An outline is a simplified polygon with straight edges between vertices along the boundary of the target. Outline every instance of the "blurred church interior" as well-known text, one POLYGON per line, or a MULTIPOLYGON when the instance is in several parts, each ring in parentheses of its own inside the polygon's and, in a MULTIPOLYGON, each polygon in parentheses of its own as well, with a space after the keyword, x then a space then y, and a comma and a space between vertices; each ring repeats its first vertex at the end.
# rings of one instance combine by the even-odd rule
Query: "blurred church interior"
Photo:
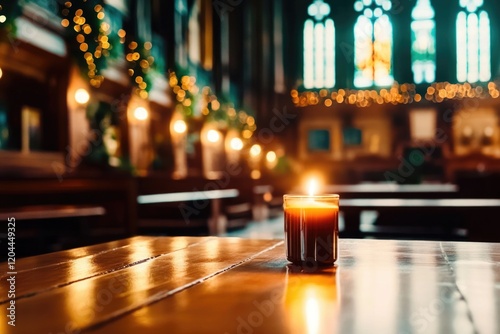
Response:
POLYGON ((500 241, 498 222, 500 189, 500 49, 494 41, 500 38, 500 3, 495 0, 347 0, 67 0, 0 1, 0 218, 16 217, 19 251, 31 255, 137 235, 244 235, 249 227, 282 231, 282 194, 302 191, 306 180, 315 176, 323 187, 321 191, 340 193, 343 218, 341 237, 445 239, 449 240, 500 241))

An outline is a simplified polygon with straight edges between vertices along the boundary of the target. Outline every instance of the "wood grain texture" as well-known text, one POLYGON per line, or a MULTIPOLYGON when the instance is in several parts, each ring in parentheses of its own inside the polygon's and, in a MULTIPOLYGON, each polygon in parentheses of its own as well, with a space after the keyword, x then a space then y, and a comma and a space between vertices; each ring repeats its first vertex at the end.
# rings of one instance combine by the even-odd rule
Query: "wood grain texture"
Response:
MULTIPOLYGON (((166 243, 163 238, 148 239, 137 237, 122 244, 120 242, 104 244, 112 246, 99 250, 99 246, 85 247, 61 253, 55 253, 56 256, 68 256, 68 258, 60 258, 50 264, 43 264, 51 255, 40 256, 40 261, 35 262, 31 268, 27 266, 26 262, 33 262, 28 259, 20 261, 17 266, 16 295, 18 299, 41 293, 82 280, 125 268, 173 252, 181 250, 194 244, 206 242, 210 238, 202 239, 191 237, 175 243, 166 243), (55 271, 62 275, 54 275, 55 271), (146 251, 149 256, 144 258, 146 251)), ((7 286, 1 286, 0 291, 0 304, 7 302, 7 286)), ((3 275, 0 280, 4 280, 9 275, 3 275)))
MULTIPOLYGON (((499 333, 500 326, 500 244, 340 239, 340 259, 335 267, 317 268, 313 266, 302 268, 290 265, 285 259, 283 242, 279 240, 250 240, 231 238, 139 237, 91 250, 96 252, 93 256, 84 249, 53 254, 52 265, 46 256, 25 259, 20 265, 44 263, 30 271, 27 266, 18 275, 19 282, 25 282, 27 291, 36 292, 16 301, 17 322, 15 329, 0 321, 0 332, 7 333, 246 333, 499 333), (45 277, 40 283, 25 276, 45 277), (54 267, 62 266, 60 270, 50 270, 54 267)), ((6 310, 3 306, 0 315, 5 319, 6 310)))

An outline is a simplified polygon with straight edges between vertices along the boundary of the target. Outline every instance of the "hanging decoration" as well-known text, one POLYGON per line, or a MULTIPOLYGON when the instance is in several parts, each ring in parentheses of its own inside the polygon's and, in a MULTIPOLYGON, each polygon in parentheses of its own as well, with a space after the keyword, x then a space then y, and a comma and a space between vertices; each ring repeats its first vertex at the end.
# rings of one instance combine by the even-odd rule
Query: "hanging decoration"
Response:
POLYGON ((106 59, 110 54, 112 47, 110 39, 111 28, 109 23, 105 20, 106 14, 103 0, 97 0, 95 1, 87 0, 81 1, 66 1, 62 6, 61 13, 63 18, 60 24, 66 28, 68 36, 74 49, 73 54, 77 55, 77 61, 82 71, 89 79, 92 86, 97 88, 101 85, 104 79, 102 71, 106 66, 106 59))
POLYGON ((257 128, 254 117, 242 110, 237 112, 233 105, 219 100, 208 85, 200 89, 198 86, 196 78, 193 76, 184 75, 179 78, 175 72, 169 72, 169 84, 175 96, 177 102, 176 109, 184 118, 188 122, 193 119, 204 119, 205 121, 218 122, 223 128, 235 128, 242 134, 243 139, 250 139, 253 135, 257 128))
POLYGON ((151 50, 153 46, 151 42, 141 42, 131 41, 128 45, 128 52, 126 56, 126 59, 129 65, 128 68, 128 73, 132 80, 132 83, 136 86, 135 91, 142 99, 147 99, 150 91, 152 87, 153 79, 152 80, 154 59, 151 53, 151 50))
POLYGON ((391 88, 385 88, 378 90, 364 90, 342 89, 334 90, 322 89, 318 91, 309 91, 299 92, 295 89, 291 91, 292 102, 298 107, 304 107, 322 104, 327 107, 331 107, 335 104, 344 104, 355 105, 359 107, 368 107, 377 104, 394 104, 392 105, 415 103, 421 102, 424 99, 436 103, 441 103, 446 100, 460 100, 466 98, 500 98, 500 92, 498 84, 494 82, 489 82, 486 89, 482 84, 472 84, 468 83, 460 84, 452 84, 448 82, 434 83, 427 87, 424 94, 417 93, 416 85, 407 83, 403 84, 394 83, 391 88))
POLYGON ((446 100, 460 100, 466 98, 498 98, 500 95, 499 88, 495 82, 489 82, 486 89, 480 84, 475 84, 473 85, 469 83, 457 84, 451 84, 446 82, 444 83, 434 83, 427 88, 425 96, 425 99, 436 103, 440 103, 446 100))
POLYGON ((0 29, 5 30, 9 34, 15 35, 16 31, 15 19, 22 14, 22 9, 18 1, 4 1, 0 6, 0 29))

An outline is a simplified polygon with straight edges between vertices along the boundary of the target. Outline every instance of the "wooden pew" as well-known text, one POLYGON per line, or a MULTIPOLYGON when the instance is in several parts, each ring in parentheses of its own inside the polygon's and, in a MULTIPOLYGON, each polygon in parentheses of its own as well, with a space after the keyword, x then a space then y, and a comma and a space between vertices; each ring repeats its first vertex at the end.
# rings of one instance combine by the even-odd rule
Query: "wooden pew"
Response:
POLYGON ((466 228, 469 232, 468 239, 478 241, 500 241, 500 225, 498 225, 498 219, 500 212, 500 199, 453 198, 447 199, 421 199, 399 198, 361 198, 357 199, 340 199, 340 210, 344 213, 345 227, 342 236, 362 236, 360 229, 360 215, 362 211, 372 210, 383 214, 388 213, 396 217, 403 223, 407 224, 410 218, 421 217, 417 221, 418 226, 440 226, 446 229, 456 227, 455 222, 449 220, 453 217, 458 217, 460 227, 466 228))
POLYGON ((0 221, 9 222, 8 226, 14 228, 15 240, 23 247, 18 247, 17 256, 21 257, 35 255, 65 249, 92 244, 92 234, 90 226, 91 223, 106 215, 106 211, 104 207, 100 206, 82 205, 39 205, 37 206, 27 206, 15 207, 8 209, 0 209, 0 221))
POLYGON ((255 220, 259 212, 258 208, 264 204, 264 195, 270 187, 263 188, 252 179, 238 176, 230 177, 220 180, 209 180, 202 178, 190 178, 179 180, 173 180, 163 175, 150 175, 137 178, 138 184, 138 212, 140 233, 152 234, 191 235, 222 234, 228 229, 236 229, 244 227, 250 220, 255 220), (144 199, 149 199, 148 203, 143 202, 144 199))
MULTIPOLYGON (((221 212, 221 200, 225 198, 236 198, 240 192, 236 189, 223 189, 221 190, 194 191, 188 192, 178 192, 154 194, 143 195, 139 195, 137 199, 139 206, 154 204, 175 204, 180 214, 175 216, 173 220, 168 216, 149 219, 140 219, 140 227, 165 226, 165 219, 168 219, 171 226, 176 227, 183 226, 181 224, 190 225, 193 214, 195 219, 200 219, 200 211, 209 207, 210 211, 210 215, 207 221, 209 235, 218 235, 224 233, 226 229, 226 221, 221 212)), ((145 209, 141 209, 140 214, 144 213, 145 209)))

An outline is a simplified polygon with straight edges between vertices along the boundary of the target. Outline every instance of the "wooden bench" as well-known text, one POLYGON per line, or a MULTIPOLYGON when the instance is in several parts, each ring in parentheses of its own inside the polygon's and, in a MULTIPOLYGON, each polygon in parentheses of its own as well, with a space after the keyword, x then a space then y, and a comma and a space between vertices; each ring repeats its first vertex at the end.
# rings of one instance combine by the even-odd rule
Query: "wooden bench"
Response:
POLYGON ((93 234, 97 235, 102 232, 107 235, 101 235, 106 239, 135 235, 137 219, 136 210, 136 202, 137 196, 135 179, 129 176, 110 173, 97 173, 83 177, 69 176, 60 182, 56 177, 24 178, 18 178, 0 179, 0 212, 8 213, 13 209, 23 207, 30 207, 28 211, 38 206, 43 206, 45 211, 61 214, 92 214, 88 208, 101 207, 105 209, 105 217, 101 220, 97 230, 92 230, 93 234), (63 208, 61 206, 73 206, 78 207, 79 211, 65 211, 69 207, 63 208), (54 205, 58 206, 57 211, 50 207, 54 205))
POLYGON ((25 220, 39 220, 52 219, 71 218, 82 217, 103 216, 106 212, 105 208, 101 206, 81 205, 36 205, 30 206, 15 207, 11 209, 0 209, 0 220, 6 220, 13 217, 18 221, 25 220))
MULTIPOLYGON (((222 199, 238 197, 239 193, 238 189, 222 189, 218 190, 196 191, 139 195, 137 199, 139 206, 139 227, 166 227, 166 220, 169 220, 169 226, 178 228, 190 224, 190 216, 194 213, 201 212, 208 208, 210 212, 208 219, 208 231, 210 235, 218 235, 222 234, 226 231, 227 225, 226 217, 222 214, 222 199), (169 203, 175 203, 178 207, 172 206, 170 213, 175 217, 145 218, 141 217, 141 207, 148 205, 168 204, 169 203), (202 201, 209 201, 209 205, 205 205, 202 201), (197 201, 202 203, 200 206, 195 205, 197 201), (193 207, 188 203, 194 203, 193 207), (180 206, 184 203, 184 206, 180 206)), ((161 206, 157 212, 161 214, 161 206)), ((164 212, 168 215, 168 210, 164 212)))
POLYGON ((421 221, 421 226, 444 225, 448 224, 439 217, 433 220, 432 215, 440 215, 440 217, 450 217, 454 215, 463 218, 464 226, 471 232, 469 237, 475 240, 500 240, 500 225, 498 225, 498 219, 500 211, 500 199, 483 199, 461 198, 437 199, 382 198, 372 199, 367 198, 353 199, 340 199, 340 209, 344 214, 345 225, 344 236, 358 236, 362 235, 360 228, 360 215, 362 211, 372 210, 381 213, 389 213, 406 218, 401 220, 407 223, 409 218, 413 215, 425 216, 429 219, 421 221))
POLYGON ((96 232, 89 228, 90 219, 105 217, 106 213, 105 208, 101 206, 83 205, 32 205, 13 207, 8 209, 4 208, 0 210, 0 221, 7 222, 15 222, 15 235, 16 239, 19 243, 24 245, 18 249, 18 256, 21 257, 43 253, 85 245, 91 244, 93 239, 92 234, 96 232), (31 242, 23 242, 27 240, 31 242))

